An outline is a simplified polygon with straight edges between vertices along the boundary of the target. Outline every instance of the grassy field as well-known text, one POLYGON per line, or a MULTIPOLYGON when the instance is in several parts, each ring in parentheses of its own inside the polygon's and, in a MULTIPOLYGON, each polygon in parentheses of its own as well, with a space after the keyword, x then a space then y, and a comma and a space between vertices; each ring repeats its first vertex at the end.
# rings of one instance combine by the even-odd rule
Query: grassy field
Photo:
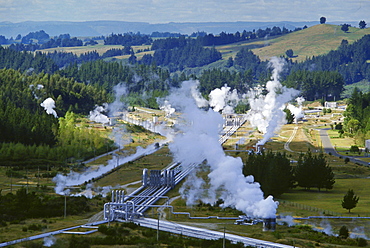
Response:
POLYGON ((285 52, 289 49, 294 50, 294 56, 293 61, 302 61, 309 57, 325 54, 332 50, 337 49, 343 39, 347 39, 350 44, 359 39, 363 36, 370 33, 370 29, 362 29, 351 27, 348 32, 343 32, 338 25, 322 24, 314 26, 276 38, 268 38, 255 41, 247 41, 224 46, 217 46, 216 48, 223 54, 223 58, 226 59, 231 56, 235 57, 235 54, 242 48, 247 48, 252 50, 262 60, 267 60, 273 56, 285 56, 285 52))

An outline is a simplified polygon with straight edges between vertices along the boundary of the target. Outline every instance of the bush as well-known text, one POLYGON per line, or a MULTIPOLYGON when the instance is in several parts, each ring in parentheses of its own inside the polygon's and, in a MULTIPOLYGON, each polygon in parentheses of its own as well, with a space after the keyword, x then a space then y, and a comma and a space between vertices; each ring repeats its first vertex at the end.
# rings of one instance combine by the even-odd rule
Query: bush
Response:
POLYGON ((363 247, 367 246, 367 241, 363 238, 357 238, 357 244, 359 247, 363 247))
POLYGON ((345 239, 348 238, 349 234, 348 228, 346 226, 342 226, 339 231, 339 235, 340 237, 345 239))
POLYGON ((351 145, 350 152, 354 153, 358 153, 360 151, 358 146, 354 145, 352 147, 351 145))

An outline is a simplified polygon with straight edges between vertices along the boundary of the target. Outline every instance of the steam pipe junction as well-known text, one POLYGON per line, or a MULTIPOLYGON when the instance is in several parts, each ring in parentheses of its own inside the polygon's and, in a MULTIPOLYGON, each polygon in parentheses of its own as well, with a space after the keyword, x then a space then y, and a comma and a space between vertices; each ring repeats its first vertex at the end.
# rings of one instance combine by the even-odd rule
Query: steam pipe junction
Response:
MULTIPOLYGON (((169 205, 169 198, 165 194, 172 189, 195 168, 198 164, 189 164, 185 166, 179 162, 173 162, 167 166, 162 170, 150 170, 144 169, 142 177, 142 185, 136 190, 129 195, 125 195, 124 190, 118 190, 112 191, 112 200, 104 205, 104 217, 105 221, 131 221, 142 226, 174 233, 180 233, 187 236, 204 239, 217 239, 225 237, 235 243, 240 242, 246 245, 257 247, 292 247, 292 246, 275 243, 229 234, 222 233, 210 230, 181 225, 166 221, 161 221, 144 217, 144 213, 149 207, 168 208, 172 214, 182 214, 187 215, 191 219, 230 219, 234 220, 241 219, 233 217, 229 218, 213 216, 205 217, 191 217, 189 213, 173 211, 173 206, 169 205), (166 199, 165 205, 154 205, 160 199, 166 199)), ((229 137, 233 135, 240 126, 244 124, 246 120, 245 116, 238 116, 238 120, 232 120, 226 121, 223 131, 219 140, 222 145, 229 137)), ((272 222, 264 222, 264 229, 269 228, 265 225, 272 222)))
MULTIPOLYGON (((104 219, 109 221, 122 220, 132 221, 136 218, 141 217, 146 210, 159 199, 190 173, 198 164, 195 163, 184 166, 179 162, 173 162, 162 170, 151 170, 143 169, 142 186, 140 187, 128 196, 125 196, 124 191, 120 190, 116 191, 112 191, 112 197, 111 202, 106 203, 104 206, 104 219)), ((237 129, 245 123, 246 119, 245 115, 226 115, 224 127, 218 143, 222 144, 231 136, 235 133, 237 129)))

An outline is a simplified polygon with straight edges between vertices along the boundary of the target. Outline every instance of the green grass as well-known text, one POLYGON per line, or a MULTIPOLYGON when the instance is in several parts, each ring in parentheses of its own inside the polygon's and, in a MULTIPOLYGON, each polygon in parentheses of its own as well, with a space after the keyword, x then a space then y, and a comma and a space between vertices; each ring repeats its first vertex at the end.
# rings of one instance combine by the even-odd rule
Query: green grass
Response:
MULTIPOLYGON (((338 213, 343 216, 350 216, 355 217, 360 216, 364 217, 366 216, 370 217, 370 211, 369 207, 370 201, 370 183, 369 179, 365 178, 350 178, 348 179, 337 179, 334 185, 334 189, 326 191, 324 189, 320 192, 315 189, 308 191, 306 191, 300 188, 294 189, 289 192, 282 195, 280 199, 284 201, 294 202, 303 206, 308 206, 314 208, 318 208, 329 212, 333 212, 338 213), (341 202, 348 189, 353 189, 356 195, 360 197, 357 207, 353 209, 350 214, 346 209, 342 209, 341 202)), ((280 208, 278 211, 281 212, 280 208)))
POLYGON ((361 91, 364 93, 366 93, 370 92, 370 82, 365 80, 358 82, 353 84, 347 85, 344 86, 345 90, 342 92, 341 97, 343 98, 347 98, 351 97, 352 94, 355 87, 356 87, 361 91))
POLYGON ((263 60, 267 60, 273 56, 285 56, 285 52, 289 49, 294 50, 294 61, 303 61, 308 57, 320 55, 328 53, 330 50, 334 50, 338 48, 342 40, 346 39, 350 44, 367 34, 370 34, 370 29, 362 29, 351 27, 347 33, 343 32, 338 25, 322 24, 285 35, 276 38, 276 37, 251 41, 240 42, 238 43, 220 46, 215 47, 223 54, 223 58, 226 59, 231 56, 235 58, 235 54, 241 49, 246 48, 250 49, 263 60))

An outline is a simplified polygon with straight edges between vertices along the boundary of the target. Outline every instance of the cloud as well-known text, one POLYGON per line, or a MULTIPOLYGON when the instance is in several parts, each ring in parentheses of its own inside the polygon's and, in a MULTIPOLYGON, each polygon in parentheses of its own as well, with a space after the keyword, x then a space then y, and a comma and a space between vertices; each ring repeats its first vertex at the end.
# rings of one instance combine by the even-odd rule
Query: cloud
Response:
POLYGON ((335 0, 324 0, 318 1, 298 0, 256 0, 252 1, 242 0, 233 0, 229 1, 213 0, 196 1, 196 0, 183 1, 161 0, 107 0, 103 1, 91 0, 68 0, 64 1, 34 0, 30 1, 22 0, 0 0, 0 21, 6 21, 19 22, 28 20, 37 21, 51 21, 55 20, 62 21, 116 20, 127 21, 140 21, 154 23, 181 22, 209 22, 244 21, 318 21, 321 15, 327 17, 327 21, 355 21, 367 18, 370 7, 370 2, 362 0, 351 0, 347 1, 335 0))

